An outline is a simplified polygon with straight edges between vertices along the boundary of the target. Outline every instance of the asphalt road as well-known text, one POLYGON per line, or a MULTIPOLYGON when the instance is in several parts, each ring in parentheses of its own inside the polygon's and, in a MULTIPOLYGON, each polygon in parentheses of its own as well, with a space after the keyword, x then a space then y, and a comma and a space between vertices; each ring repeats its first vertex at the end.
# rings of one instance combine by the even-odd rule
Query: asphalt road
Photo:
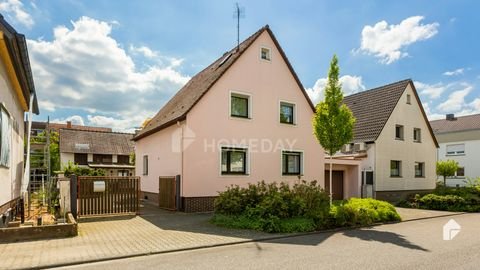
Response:
POLYGON ((480 214, 466 214, 456 216, 430 219, 377 226, 365 229, 349 230, 332 233, 323 233, 277 240, 173 253, 147 256, 74 266, 69 266, 68 269, 170 269, 288 269, 394 269, 480 269, 480 214), (461 231, 453 240, 447 241, 443 240, 443 225, 452 218, 462 226, 461 231))

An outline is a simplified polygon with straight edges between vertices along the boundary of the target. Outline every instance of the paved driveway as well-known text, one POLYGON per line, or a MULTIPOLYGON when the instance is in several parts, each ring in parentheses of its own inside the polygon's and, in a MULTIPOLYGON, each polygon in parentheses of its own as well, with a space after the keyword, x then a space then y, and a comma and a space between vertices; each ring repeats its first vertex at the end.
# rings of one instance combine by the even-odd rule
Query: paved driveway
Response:
POLYGON ((140 216, 109 219, 99 219, 86 222, 80 220, 79 227, 79 236, 71 238, 0 244, 0 269, 6 269, 40 267, 123 257, 128 256, 163 252, 209 246, 219 245, 259 239, 272 238, 271 234, 257 232, 245 230, 233 230, 216 227, 208 222, 212 214, 189 214, 164 211, 150 204, 146 204, 142 207, 140 216))

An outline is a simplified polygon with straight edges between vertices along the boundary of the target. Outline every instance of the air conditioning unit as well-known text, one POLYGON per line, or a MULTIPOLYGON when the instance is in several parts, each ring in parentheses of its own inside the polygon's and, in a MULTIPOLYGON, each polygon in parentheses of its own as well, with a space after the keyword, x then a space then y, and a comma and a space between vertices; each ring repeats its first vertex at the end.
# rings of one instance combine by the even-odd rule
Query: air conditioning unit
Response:
POLYGON ((357 152, 366 151, 366 143, 355 143, 354 146, 354 151, 357 152))

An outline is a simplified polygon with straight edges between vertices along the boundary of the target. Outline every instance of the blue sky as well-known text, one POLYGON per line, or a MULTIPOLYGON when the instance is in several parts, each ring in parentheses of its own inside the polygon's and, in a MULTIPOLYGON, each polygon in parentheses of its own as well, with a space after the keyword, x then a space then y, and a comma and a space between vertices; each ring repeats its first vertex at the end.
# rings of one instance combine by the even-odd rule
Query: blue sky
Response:
MULTIPOLYGON (((130 131, 139 126, 146 117, 153 116, 161 107, 188 79, 236 44, 236 22, 233 15, 235 1, 72 1, 32 1, 2 0, 0 4, 0 11, 13 26, 27 37, 41 113, 36 119, 60 121, 70 120, 87 125, 111 126, 117 131, 130 131)), ((480 113, 480 30, 479 1, 451 1, 238 1, 245 10, 245 17, 241 19, 240 38, 244 39, 264 25, 269 24, 311 97, 316 101, 321 98, 330 59, 335 52, 339 57, 344 91, 349 94, 407 78, 414 80, 427 113, 432 120, 449 113, 464 114, 480 113)))

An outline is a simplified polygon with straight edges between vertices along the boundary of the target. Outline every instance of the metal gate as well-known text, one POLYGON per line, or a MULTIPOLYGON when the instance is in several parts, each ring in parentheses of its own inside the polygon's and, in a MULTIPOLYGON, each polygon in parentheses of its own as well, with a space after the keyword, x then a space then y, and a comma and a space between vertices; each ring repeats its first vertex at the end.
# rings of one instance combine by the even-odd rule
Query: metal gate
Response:
POLYGON ((180 195, 179 190, 180 180, 180 176, 170 176, 166 177, 159 177, 159 207, 163 209, 172 210, 180 210, 180 195))
POLYGON ((139 203, 140 181, 139 177, 116 177, 94 176, 78 176, 78 210, 79 216, 112 215, 130 213, 137 213, 139 208, 139 203))

